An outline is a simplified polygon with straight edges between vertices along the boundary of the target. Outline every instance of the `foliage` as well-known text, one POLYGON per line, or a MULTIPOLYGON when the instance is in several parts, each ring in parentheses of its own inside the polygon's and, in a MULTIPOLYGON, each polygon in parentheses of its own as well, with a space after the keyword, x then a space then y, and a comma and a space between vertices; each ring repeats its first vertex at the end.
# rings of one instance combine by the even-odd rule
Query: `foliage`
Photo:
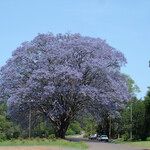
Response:
POLYGON ((56 139, 55 134, 50 134, 48 137, 48 138, 53 140, 56 139))
POLYGON ((122 135, 122 138, 127 141, 128 140, 130 139, 130 133, 132 129, 133 139, 134 140, 149 140, 150 132, 150 97, 150 88, 148 88, 148 90, 147 94, 144 99, 145 100, 139 100, 136 98, 133 99, 129 102, 128 103, 126 107, 121 113, 121 119, 119 125, 120 130, 119 134, 122 135), (132 115, 131 112, 131 108, 132 110, 132 115), (131 116, 132 118, 132 123, 131 120, 131 116))
POLYGON ((139 88, 133 79, 128 75, 125 75, 124 73, 124 75, 127 80, 129 92, 134 96, 137 95, 135 94, 140 92, 140 90, 139 88))
MULTIPOLYGON (((113 138, 120 138, 126 141, 129 141, 131 137, 131 132, 132 130, 133 138, 132 140, 141 140, 145 139, 146 134, 145 133, 145 114, 147 117, 147 114, 145 110, 145 101, 141 100, 139 100, 135 97, 133 97, 126 105, 121 111, 120 109, 120 114, 116 119, 116 115, 114 119, 112 117, 111 120, 111 134, 113 138)), ((129 76, 128 75, 124 75, 126 78, 128 82, 128 89, 132 96, 135 96, 137 92, 139 92, 140 91, 138 86, 136 85, 134 80, 129 76)), ((105 123, 105 127, 106 125, 108 121, 106 121, 105 123)), ((108 129, 110 126, 109 124, 108 129)), ((107 115, 106 118, 108 118, 107 115)))
POLYGON ((144 127, 145 113, 145 109, 144 102, 141 100, 139 100, 135 98, 131 101, 130 101, 126 107, 126 108, 122 113, 122 123, 120 125, 123 127, 122 130, 126 141, 127 140, 130 138, 130 131, 132 130, 134 140, 135 139, 143 139, 144 137, 144 127), (131 120, 131 108, 132 110, 132 123, 131 120))
POLYGON ((6 65, 1 68, 0 75, 0 100, 6 100, 9 107, 9 113, 13 119, 15 119, 19 122, 24 122, 25 118, 29 118, 30 110, 32 110, 37 118, 41 113, 49 118, 55 128, 56 136, 64 138, 66 132, 71 120, 75 117, 78 112, 85 109, 97 116, 97 110, 100 114, 101 109, 104 108, 110 111, 117 109, 121 106, 123 102, 129 99, 128 89, 126 84, 126 80, 120 72, 120 68, 126 63, 126 60, 122 53, 108 45, 105 41, 98 38, 84 37, 78 34, 64 34, 66 35, 59 34, 55 36, 51 34, 40 34, 30 42, 25 42, 13 52, 12 57, 7 61, 6 65))
POLYGON ((97 129, 97 124, 95 120, 92 116, 86 116, 88 117, 84 117, 82 121, 81 126, 85 133, 84 137, 85 135, 85 137, 89 137, 89 135, 94 134, 98 131, 96 131, 97 129))
POLYGON ((32 137, 38 137, 43 138, 50 137, 51 134, 51 138, 53 136, 54 132, 54 130, 51 124, 47 122, 43 121, 42 121, 40 122, 39 122, 33 130, 32 133, 32 137))
POLYGON ((75 135, 75 132, 70 128, 68 128, 66 134, 67 135, 75 135))
POLYGON ((150 141, 150 137, 148 137, 147 136, 146 141, 150 141))
POLYGON ((81 128, 79 122, 75 121, 73 121, 69 126, 69 127, 66 134, 69 135, 71 135, 80 134, 82 129, 81 128))
POLYGON ((1 103, 0 106, 0 141, 9 139, 14 138, 18 138, 20 134, 20 131, 18 126, 12 123, 6 114, 6 108, 7 108, 5 103, 1 103))
POLYGON ((145 113, 145 109, 144 102, 140 100, 139 101, 133 102, 133 124, 132 122, 133 126, 133 131, 134 139, 144 139, 144 134, 143 130, 144 132, 144 127, 145 113))
POLYGON ((145 109, 145 118, 144 122, 145 126, 144 125, 145 131, 145 137, 149 137, 150 135, 150 88, 148 88, 148 90, 147 94, 144 99, 145 109))

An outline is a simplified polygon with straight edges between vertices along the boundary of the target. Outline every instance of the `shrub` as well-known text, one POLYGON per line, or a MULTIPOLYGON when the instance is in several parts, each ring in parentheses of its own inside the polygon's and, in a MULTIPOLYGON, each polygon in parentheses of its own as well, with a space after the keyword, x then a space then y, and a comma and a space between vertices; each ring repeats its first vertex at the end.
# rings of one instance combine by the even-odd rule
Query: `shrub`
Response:
POLYGON ((146 141, 150 141, 150 137, 148 137, 147 136, 146 141))
POLYGON ((1 132, 0 133, 0 142, 4 140, 6 140, 6 136, 5 133, 1 132))
POLYGON ((81 132, 81 128, 79 122, 75 121, 71 123, 68 129, 66 134, 69 135, 73 135, 82 133, 81 132))
POLYGON ((88 138, 90 135, 91 134, 86 132, 83 137, 86 138, 88 138))
POLYGON ((48 137, 48 138, 53 140, 56 139, 55 134, 50 134, 48 137))
POLYGON ((128 141, 129 139, 129 135, 126 131, 126 133, 122 135, 122 137, 124 141, 128 141))
POLYGON ((66 133, 66 135, 75 135, 75 132, 70 128, 69 128, 66 133))

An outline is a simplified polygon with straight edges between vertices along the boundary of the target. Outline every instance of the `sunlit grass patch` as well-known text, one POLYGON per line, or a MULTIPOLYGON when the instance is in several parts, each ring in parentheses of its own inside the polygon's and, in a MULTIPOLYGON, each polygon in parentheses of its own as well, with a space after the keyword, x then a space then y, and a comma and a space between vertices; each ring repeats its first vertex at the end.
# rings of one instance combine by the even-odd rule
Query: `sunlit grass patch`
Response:
POLYGON ((83 150, 87 149, 87 145, 83 142, 72 142, 60 139, 45 139, 38 138, 34 139, 23 139, 15 140, 17 139, 11 140, 9 140, 0 142, 0 146, 49 146, 64 147, 72 148, 77 149, 83 149, 83 150))
POLYGON ((138 147, 149 148, 150 150, 150 141, 139 141, 137 142, 128 142, 127 144, 138 147))

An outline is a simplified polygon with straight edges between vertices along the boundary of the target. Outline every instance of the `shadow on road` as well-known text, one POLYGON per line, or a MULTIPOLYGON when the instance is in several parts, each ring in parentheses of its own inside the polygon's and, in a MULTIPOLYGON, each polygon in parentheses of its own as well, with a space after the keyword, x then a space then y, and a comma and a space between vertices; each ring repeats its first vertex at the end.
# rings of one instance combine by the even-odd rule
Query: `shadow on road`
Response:
MULTIPOLYGON (((96 140, 90 140, 86 138, 66 138, 66 140, 74 142, 83 142, 81 141, 85 142, 89 142, 88 143, 92 142, 93 144, 93 142, 96 143, 100 143, 100 141, 96 140)), ((102 143, 102 142, 101 141, 101 143, 102 143)), ((108 142, 107 141, 107 143, 108 143, 108 142)))

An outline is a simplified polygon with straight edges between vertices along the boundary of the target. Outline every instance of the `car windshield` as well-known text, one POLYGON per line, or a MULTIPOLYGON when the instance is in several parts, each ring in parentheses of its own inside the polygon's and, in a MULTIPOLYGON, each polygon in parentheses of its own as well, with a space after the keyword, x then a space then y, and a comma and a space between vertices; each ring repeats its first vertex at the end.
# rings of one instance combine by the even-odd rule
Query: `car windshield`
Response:
POLYGON ((103 135, 100 137, 107 137, 107 135, 103 135))

